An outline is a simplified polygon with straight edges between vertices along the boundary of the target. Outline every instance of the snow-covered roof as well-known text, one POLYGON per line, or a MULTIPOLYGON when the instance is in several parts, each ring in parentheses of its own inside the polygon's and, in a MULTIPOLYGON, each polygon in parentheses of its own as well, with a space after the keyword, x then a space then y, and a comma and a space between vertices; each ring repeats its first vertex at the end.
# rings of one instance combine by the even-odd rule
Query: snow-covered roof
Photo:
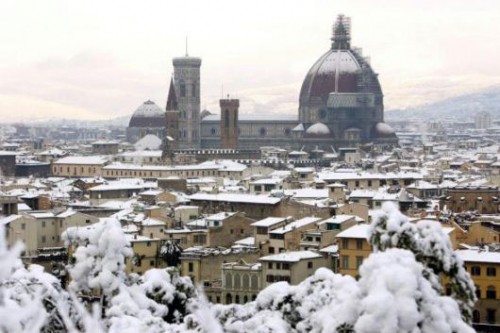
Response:
POLYGON ((6 225, 22 217, 23 216, 19 215, 18 215, 15 214, 0 218, 0 224, 5 225, 6 225))
POLYGON ((338 253, 338 245, 331 245, 326 247, 325 247, 319 250, 319 252, 323 253, 327 253, 332 254, 338 253))
POLYGON ((269 227, 283 222, 288 219, 285 217, 267 217, 267 218, 260 220, 251 224, 251 226, 258 227, 269 227))
POLYGON ((323 135, 327 135, 330 134, 330 130, 327 125, 324 124, 319 122, 310 126, 306 131, 307 134, 323 135))
POLYGON ((230 193, 211 194, 203 193, 196 193, 187 197, 191 200, 206 201, 229 202, 241 203, 262 204, 274 205, 280 202, 282 199, 262 195, 240 194, 230 193))
POLYGON ((465 262, 491 263, 496 263, 500 264, 500 252, 492 252, 476 250, 456 250, 455 253, 465 262))
POLYGON ((155 218, 148 217, 140 222, 143 226, 164 226, 167 224, 163 221, 155 218))
POLYGON ((282 227, 270 231, 271 234, 284 234, 299 228, 306 226, 310 224, 314 224, 320 221, 321 219, 322 218, 314 217, 305 217, 303 218, 298 220, 290 223, 282 227))
POLYGON ((79 164, 88 165, 102 165, 106 163, 107 161, 106 159, 100 156, 67 156, 69 157, 64 157, 57 160, 57 161, 53 162, 53 164, 76 164, 81 165, 79 164))
POLYGON ((367 224, 359 224, 351 227, 339 233, 336 237, 339 238, 353 238, 368 239, 370 226, 367 224))
POLYGON ((295 199, 306 198, 327 198, 328 196, 328 189, 320 189, 306 188, 304 189, 300 189, 284 190, 285 195, 294 197, 295 199))
POLYGON ((250 184, 257 185, 275 185, 280 184, 284 181, 282 179, 278 178, 263 178, 265 179, 261 179, 254 181, 250 182, 250 184))
POLYGON ((286 252, 262 257, 258 260, 263 261, 270 261, 291 262, 298 262, 301 260, 313 259, 322 257, 321 255, 315 252, 309 251, 295 251, 291 252, 286 252))
POLYGON ((253 237, 247 237, 242 239, 241 239, 234 242, 234 244, 238 245, 253 246, 255 245, 255 238, 253 237))
POLYGON ((355 218, 356 217, 352 215, 340 214, 339 215, 333 216, 329 218, 318 223, 319 224, 331 223, 340 224, 344 223, 351 220, 355 218))

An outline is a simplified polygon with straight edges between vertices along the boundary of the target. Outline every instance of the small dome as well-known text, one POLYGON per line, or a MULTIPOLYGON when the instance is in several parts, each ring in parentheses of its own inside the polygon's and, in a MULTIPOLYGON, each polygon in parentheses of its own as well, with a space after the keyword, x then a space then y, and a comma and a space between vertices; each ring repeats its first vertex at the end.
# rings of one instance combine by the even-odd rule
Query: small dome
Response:
POLYGON ((137 109, 133 114, 131 118, 129 123, 129 127, 165 127, 165 116, 163 111, 152 101, 148 100, 141 105, 137 109))
POLYGON ((317 122, 309 127, 306 131, 306 134, 323 135, 329 135, 330 133, 329 127, 320 122, 317 122))
POLYGON ((392 127, 385 123, 381 122, 378 122, 374 127, 374 131, 376 136, 392 136, 395 134, 395 130, 392 127))

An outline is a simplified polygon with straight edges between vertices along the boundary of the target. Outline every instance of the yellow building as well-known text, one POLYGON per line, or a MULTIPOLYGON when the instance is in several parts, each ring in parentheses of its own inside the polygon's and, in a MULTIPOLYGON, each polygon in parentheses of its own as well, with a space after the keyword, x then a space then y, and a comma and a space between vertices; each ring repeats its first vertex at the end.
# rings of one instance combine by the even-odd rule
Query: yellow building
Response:
POLYGON ((125 263, 126 265, 125 271, 128 273, 137 273, 141 275, 148 270, 154 268, 162 268, 167 266, 160 257, 161 240, 156 238, 152 238, 136 235, 127 235, 128 240, 130 241, 133 252, 133 256, 131 258, 127 258, 125 263))
POLYGON ((479 299, 475 307, 473 314, 473 322, 481 324, 491 324, 500 325, 500 319, 500 253, 474 250, 457 250, 456 252, 460 258, 464 261, 465 266, 472 278, 476 287, 476 293, 479 299))
POLYGON ((310 251, 292 251, 262 257, 258 260, 262 263, 262 269, 263 283, 265 287, 275 282, 284 281, 288 282, 293 285, 297 285, 315 272, 319 267, 329 267, 329 260, 316 252, 310 251))
POLYGON ((56 176, 71 177, 88 177, 101 176, 103 167, 108 163, 108 161, 98 156, 71 156, 69 157, 64 157, 52 163, 51 169, 52 175, 56 176))
POLYGON ((364 259, 370 255, 372 251, 372 248, 368 241, 369 224, 358 224, 347 229, 339 233, 337 236, 339 255, 339 273, 350 275, 354 277, 358 277, 358 270, 364 259))

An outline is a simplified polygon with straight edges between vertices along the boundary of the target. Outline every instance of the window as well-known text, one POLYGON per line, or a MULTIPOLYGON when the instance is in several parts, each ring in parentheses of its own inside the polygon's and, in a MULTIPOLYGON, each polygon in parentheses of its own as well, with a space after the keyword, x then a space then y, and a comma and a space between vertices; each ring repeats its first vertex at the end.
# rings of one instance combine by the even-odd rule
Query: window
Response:
POLYGON ((362 250, 363 248, 363 239, 357 239, 356 242, 356 246, 357 250, 362 250))
POLYGON ((473 316, 472 321, 474 323, 479 323, 480 321, 480 312, 478 310, 474 310, 473 312, 473 316))
POLYGON ((367 182, 367 186, 370 187, 372 187, 372 180, 368 180, 367 182))
POLYGON ((155 266, 155 261, 154 260, 150 260, 150 266, 154 266, 153 267, 155 266))
POLYGON ((348 249, 348 239, 344 239, 346 238, 342 239, 342 249, 348 249))
POLYGON ((355 186, 356 188, 360 186, 360 182, 359 181, 355 181, 355 186))
POLYGON ((268 262, 268 269, 273 269, 273 263, 272 262, 268 262))
POLYGON ((282 263, 278 262, 276 264, 276 269, 280 270, 281 268, 281 264, 282 263))
POLYGON ((342 269, 349 269, 349 256, 341 256, 341 261, 342 269))
POLYGON ((289 270, 290 268, 290 264, 288 263, 283 263, 282 265, 282 269, 285 270, 289 270))
POLYGON ((274 254, 275 252, 275 251, 274 247, 269 247, 269 252, 270 254, 274 254))
POLYGON ((46 241, 46 236, 42 236, 41 241, 42 239, 42 243, 45 243, 46 241))
POLYGON ((487 267, 486 271, 486 275, 489 276, 496 276, 496 268, 494 267, 487 267))
POLYGON ((477 276, 481 275, 481 268, 478 266, 472 266, 471 269, 471 275, 473 276, 477 276))
POLYGON ((254 191, 257 192, 261 192, 262 190, 262 186, 260 185, 254 185, 254 191))
POLYGON ((356 256, 356 268, 359 269, 359 268, 362 264, 363 261, 363 257, 361 256, 356 256))
POLYGON ((307 264, 307 268, 309 269, 312 269, 313 267, 313 262, 309 261, 307 264))
POLYGON ((489 299, 496 299, 496 290, 494 286, 489 286, 486 291, 486 298, 489 299))
POLYGON ((259 129, 259 135, 263 137, 267 135, 267 131, 266 128, 263 127, 259 129))
POLYGON ((194 266, 192 262, 189 262, 188 265, 188 270, 189 272, 193 272, 194 270, 194 266))
POLYGON ((149 240, 147 243, 147 247, 151 247, 151 243, 149 240))
POLYGON ((181 81, 180 86, 180 96, 182 97, 186 97, 186 87, 183 81, 181 81))
POLYGON ((475 290, 476 296, 478 299, 481 299, 481 290, 479 286, 477 285, 475 285, 476 291, 475 290))
POLYGON ((493 309, 490 308, 486 309, 486 321, 491 324, 494 324, 496 321, 496 309, 493 309))

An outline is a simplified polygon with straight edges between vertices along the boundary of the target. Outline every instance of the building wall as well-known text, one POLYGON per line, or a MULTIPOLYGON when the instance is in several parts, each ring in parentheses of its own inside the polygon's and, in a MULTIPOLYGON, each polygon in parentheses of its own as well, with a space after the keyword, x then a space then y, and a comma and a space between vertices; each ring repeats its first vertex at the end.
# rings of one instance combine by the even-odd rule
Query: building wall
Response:
POLYGON ((486 226, 488 223, 477 221, 471 224, 468 231, 467 236, 467 244, 474 245, 487 244, 498 243, 500 240, 500 232, 486 226))
POLYGON ((222 271, 222 280, 221 297, 220 298, 223 304, 232 304, 230 303, 243 304, 255 300, 258 293, 263 289, 262 274, 262 269, 261 267, 257 269, 248 267, 241 265, 235 265, 232 267, 227 267, 230 265, 224 265, 222 271))
POLYGON ((232 262, 236 262, 243 259, 246 262, 256 262, 260 255, 258 251, 253 252, 246 252, 211 255, 183 255, 181 258, 181 275, 190 277, 196 283, 202 283, 206 281, 221 281, 221 271, 223 263, 232 262))
POLYGON ((54 163, 51 167, 51 171, 53 176, 67 177, 93 177, 102 175, 102 170, 103 164, 95 165, 85 164, 62 164, 54 163))
POLYGON ((368 257, 372 251, 372 249, 370 245, 366 239, 358 238, 338 238, 339 254, 339 273, 355 277, 359 275, 358 269, 364 259, 368 257))
POLYGON ((479 321, 474 321, 476 322, 492 324, 500 324, 500 263, 465 262, 465 266, 472 278, 476 287, 476 293, 479 299, 475 306, 475 316, 479 315, 479 321), (495 312, 495 319, 491 321, 488 320, 488 312, 495 312), (495 275, 487 276, 487 270, 489 268, 495 270, 495 275), (489 290, 495 290, 496 294, 494 297, 486 292, 489 290), (479 274, 474 274, 477 273, 477 268, 479 268, 479 274), (475 267, 474 272, 472 267, 475 267))
POLYGON ((125 269, 126 273, 137 273, 141 275, 148 270, 154 268, 159 268, 166 267, 166 264, 159 258, 160 240, 158 239, 151 239, 147 240, 131 240, 131 245, 134 255, 132 256, 137 256, 141 259, 134 262, 133 257, 126 260, 126 265, 125 269))
POLYGON ((244 238, 253 236, 253 229, 250 225, 255 221, 252 219, 245 217, 242 213, 238 213, 231 216, 224 220, 221 227, 212 227, 208 229, 208 243, 210 247, 214 247, 218 246, 225 247, 231 247, 234 243, 236 241, 244 238))

